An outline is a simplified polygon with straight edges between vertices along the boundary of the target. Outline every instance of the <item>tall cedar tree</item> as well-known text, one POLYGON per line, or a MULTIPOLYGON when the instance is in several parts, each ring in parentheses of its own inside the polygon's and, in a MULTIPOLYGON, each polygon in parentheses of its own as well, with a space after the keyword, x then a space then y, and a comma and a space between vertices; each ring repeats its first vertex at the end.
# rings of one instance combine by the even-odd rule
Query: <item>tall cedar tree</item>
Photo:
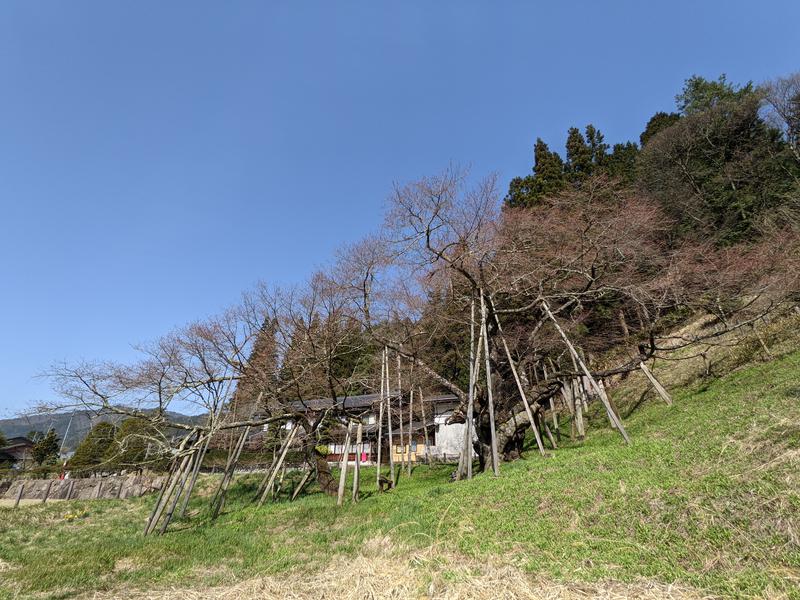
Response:
POLYGON ((534 149, 534 160, 533 175, 515 178, 510 182, 509 191, 505 198, 505 205, 511 208, 536 206, 541 199, 555 194, 563 190, 566 184, 570 183, 573 188, 580 187, 582 181, 593 174, 605 174, 628 183, 634 181, 638 148, 635 143, 615 144, 611 152, 602 132, 590 123, 585 129, 585 135, 576 127, 569 128, 566 144, 566 164, 557 152, 551 151, 545 142, 538 137, 534 149))
POLYGON ((54 460, 58 458, 59 448, 59 439, 54 429, 52 428, 35 443, 32 452, 32 456, 36 464, 40 465, 54 460))
POLYGON ((594 165, 592 148, 587 144, 586 140, 577 127, 570 127, 566 143, 566 172, 569 179, 574 183, 578 183, 583 179, 591 175, 594 165))
POLYGON ((112 423, 104 422, 100 422, 93 427, 77 448, 69 463, 69 468, 77 470, 86 470, 96 467, 104 462, 104 458, 109 451, 109 449, 113 443, 116 432, 116 428, 112 423))
POLYGON ((534 205, 543 197, 556 193, 564 187, 564 166, 563 161, 557 152, 550 151, 549 147, 541 138, 537 138, 534 150, 534 161, 533 174, 523 177, 514 178, 510 183, 509 192, 505 200, 506 204, 511 207, 529 207, 534 205))

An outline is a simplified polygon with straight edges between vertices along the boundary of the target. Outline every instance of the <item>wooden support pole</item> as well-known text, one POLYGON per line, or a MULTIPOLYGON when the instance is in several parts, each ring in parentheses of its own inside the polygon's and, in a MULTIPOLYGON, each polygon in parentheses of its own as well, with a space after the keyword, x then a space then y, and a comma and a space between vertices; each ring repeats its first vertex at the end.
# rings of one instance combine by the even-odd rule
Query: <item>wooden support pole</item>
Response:
POLYGON ((258 503, 259 507, 264 503, 267 497, 272 491, 276 476, 282 465, 288 452, 290 446, 299 428, 299 424, 294 424, 283 445, 281 453, 275 466, 272 471, 258 503))
POLYGON ((186 454, 181 461, 179 468, 173 474, 168 481, 169 485, 165 481, 166 490, 164 494, 161 498, 152 517, 148 522, 145 531, 145 535, 152 533, 161 517, 162 512, 168 503, 176 486, 181 478, 183 472, 187 467, 190 458, 190 454, 186 454))
POLYGON ((377 452, 376 475, 376 487, 380 490, 380 483, 382 467, 382 440, 384 413, 384 406, 385 384, 383 358, 382 354, 380 392, 378 425, 377 438, 377 452))
POLYGON ((432 465, 432 455, 430 449, 429 437, 428 435, 424 402, 421 386, 418 389, 419 399, 420 403, 422 423, 425 447, 426 460, 429 467, 432 465))
MULTIPOLYGON (((560 430, 557 411, 556 412, 555 402, 552 395, 549 400, 549 405, 550 407, 553 426, 556 434, 556 438, 560 441, 560 430)), ((548 374, 546 364, 542 363, 543 376, 546 384, 548 378, 548 374)))
POLYGON ((471 300, 470 325, 469 383, 467 412, 465 416, 465 426, 462 450, 462 457, 460 461, 457 476, 458 480, 466 475, 467 480, 472 478, 472 456, 473 450, 472 446, 474 411, 474 398, 476 381, 478 376, 476 370, 478 364, 483 332, 480 329, 480 338, 477 342, 477 348, 475 337, 475 300, 474 295, 471 300))
POLYGON ((542 417, 542 422, 543 428, 550 442, 552 447, 554 450, 558 448, 556 442, 552 433, 544 417, 542 417))
POLYGON ((642 370, 661 398, 664 400, 666 404, 671 406, 673 402, 671 397, 666 390, 656 378, 644 361, 641 361, 639 365, 642 370))
POLYGON ((179 483, 174 493, 173 500, 167 512, 164 517, 159 533, 163 536, 171 520, 189 476, 192 470, 194 457, 192 453, 182 474, 181 472, 179 483))
POLYGON ((67 492, 66 499, 66 500, 70 500, 72 496, 72 494, 74 487, 75 481, 74 479, 70 479, 67 492))
POLYGON ((352 501, 357 503, 359 499, 360 477, 360 458, 362 447, 363 424, 360 421, 357 426, 356 443, 355 467, 352 491, 352 501))
POLYGON ((272 492, 273 499, 277 499, 283 490, 283 483, 285 478, 286 472, 286 465, 284 461, 281 468, 280 476, 277 482, 273 487, 273 494, 272 492))
POLYGON ((410 383, 409 400, 410 398, 409 407, 408 436, 407 459, 407 474, 411 477, 412 469, 411 463, 412 453, 412 439, 413 411, 414 391, 410 383))
MULTIPOLYGON (((582 440, 585 439, 585 431, 584 410, 588 410, 588 395, 583 383, 583 379, 580 375, 571 379, 570 382, 572 392, 573 404, 575 407, 575 416, 578 438, 582 440)), ((574 371, 579 371, 575 356, 571 354, 570 355, 574 371)), ((612 428, 616 428, 614 424, 612 423, 612 428)))
POLYGON ((45 504, 49 496, 52 486, 53 481, 54 480, 50 479, 47 484, 43 498, 41 502, 43 504, 45 504))
POLYGON ((616 425, 618 430, 627 444, 631 442, 621 421, 610 405, 607 398, 603 392, 568 338, 550 309, 546 301, 542 300, 542 306, 546 314, 553 323, 568 349, 582 370, 592 386, 597 395, 601 398, 611 422, 616 425))
POLYGON ((340 460, 340 476, 337 497, 337 506, 342 506, 343 502, 346 480, 346 476, 348 461, 352 423, 348 423, 347 431, 343 447, 343 451, 340 460))
POLYGON ((155 517, 163 500, 168 484, 171 480, 178 466, 177 457, 174 457, 168 474, 160 488, 156 503, 154 505, 149 518, 148 519, 143 533, 145 536, 149 533, 150 524, 155 517))
POLYGON ((494 476, 499 476, 499 459, 496 434, 495 417, 493 394, 492 375, 491 371, 487 321, 487 310, 483 290, 480 290, 481 312, 481 324, 484 343, 485 372, 487 387, 488 408, 489 412, 491 442, 492 466, 494 476))
POLYGON ((405 454, 402 450, 405 442, 404 435, 402 401, 403 397, 402 390, 402 382, 401 359, 399 352, 396 355, 398 388, 397 386, 398 402, 399 432, 401 449, 400 456, 401 463, 400 468, 401 473, 405 466, 405 454))
POLYGON ((18 508, 19 505, 23 495, 24 489, 25 488, 24 481, 20 481, 20 485, 15 499, 14 508, 18 508))
POLYGON ((384 364, 386 391, 386 407, 388 426, 389 459, 390 473, 390 487, 395 487, 396 479, 394 457, 393 436, 392 427, 391 393, 390 388, 389 369, 388 348, 384 348, 384 364))
POLYGON ((216 518, 224 503, 224 496, 236 467, 237 462, 241 452, 246 442, 247 436, 249 434, 250 426, 246 426, 242 431, 238 439, 232 449, 232 453, 230 453, 227 461, 223 476, 211 501, 212 511, 212 518, 216 518))
POLYGON ((194 461, 191 478, 187 490, 186 490, 179 514, 180 518, 184 518, 188 505, 189 501, 197 480, 202 463, 206 454, 211 437, 210 432, 206 437, 201 449, 198 451, 194 461))
POLYGON ((298 484, 294 490, 290 499, 290 501, 294 501, 305 486, 309 480, 312 472, 312 468, 307 468, 303 476, 298 484))
POLYGON ((102 479, 101 478, 95 492, 95 499, 99 499, 101 496, 103 488, 103 483, 104 483, 102 479))
MULTIPOLYGON (((264 475, 255 495, 255 501, 259 500, 264 490, 271 475, 275 469, 280 455, 288 438, 288 434, 280 443, 277 447, 273 444, 272 453, 272 460, 264 475)), ((280 432, 278 430, 277 439, 280 440, 280 432)))
POLYGON ((526 411, 527 416, 535 437, 540 454, 544 456, 544 449, 540 433, 536 425, 534 417, 515 364, 511 355, 507 342, 503 333, 501 324, 490 296, 489 301, 491 305, 500 338, 511 369, 518 390, 526 411))
POLYGON ((601 377, 597 382, 602 394, 604 397, 607 403, 618 419, 620 420, 619 411, 615 403, 611 397, 609 397, 606 391, 605 385, 601 377))

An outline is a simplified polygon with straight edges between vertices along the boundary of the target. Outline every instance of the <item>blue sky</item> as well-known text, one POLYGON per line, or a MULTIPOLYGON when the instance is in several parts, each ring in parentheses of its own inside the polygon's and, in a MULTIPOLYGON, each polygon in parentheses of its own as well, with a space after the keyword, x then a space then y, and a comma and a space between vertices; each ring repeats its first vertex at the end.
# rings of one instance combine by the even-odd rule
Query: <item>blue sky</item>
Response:
POLYGON ((781 2, 500 2, 113 2, 4 0, 0 5, 0 386, 0 417, 52 396, 48 382, 35 376, 55 361, 94 358, 125 360, 134 356, 131 344, 152 339, 178 325, 221 310, 259 280, 283 284, 295 283, 329 260, 337 247, 377 228, 391 183, 436 172, 452 162, 471 166, 474 175, 496 170, 504 182, 531 169, 533 142, 538 135, 560 150, 568 127, 594 122, 611 142, 635 139, 656 110, 670 110, 685 78, 695 73, 714 78, 724 71, 734 81, 759 81, 800 69, 800 2, 781 2))

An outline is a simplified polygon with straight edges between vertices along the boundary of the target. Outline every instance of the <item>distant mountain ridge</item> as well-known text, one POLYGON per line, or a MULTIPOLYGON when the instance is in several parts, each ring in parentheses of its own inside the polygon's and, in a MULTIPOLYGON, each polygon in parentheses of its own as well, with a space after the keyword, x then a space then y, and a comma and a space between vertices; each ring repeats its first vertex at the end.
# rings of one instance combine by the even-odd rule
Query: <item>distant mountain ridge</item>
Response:
MULTIPOLYGON (((28 415, 12 418, 0 419, 0 431, 8 438, 25 435, 33 430, 46 432, 52 426, 61 440, 67 435, 64 445, 64 451, 74 450, 94 425, 100 422, 120 423, 126 416, 113 414, 99 415, 86 410, 79 411, 48 414, 28 415)), ((205 419, 204 415, 191 416, 173 412, 166 412, 167 418, 171 421, 179 423, 193 424, 205 419)))

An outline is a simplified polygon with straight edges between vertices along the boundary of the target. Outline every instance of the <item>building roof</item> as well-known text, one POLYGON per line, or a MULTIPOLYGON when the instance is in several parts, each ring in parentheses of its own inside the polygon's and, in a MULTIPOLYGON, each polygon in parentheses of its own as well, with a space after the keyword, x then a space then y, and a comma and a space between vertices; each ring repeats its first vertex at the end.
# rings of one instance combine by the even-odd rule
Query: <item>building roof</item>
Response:
MULTIPOLYGON (((342 397, 334 399, 330 398, 321 398, 304 401, 295 401, 292 405, 295 410, 300 411, 305 410, 318 411, 333 408, 338 408, 344 410, 350 410, 367 409, 379 404, 380 400, 380 393, 374 393, 372 394, 366 394, 342 397)), ((454 402, 458 401, 457 397, 452 394, 441 394, 423 398, 424 404, 430 404, 454 402)), ((395 399, 398 395, 396 391, 389 394, 395 399)))
POLYGON ((6 450, 12 448, 16 448, 22 446, 32 447, 36 444, 26 437, 18 436, 11 438, 7 439, 7 444, 1 449, 6 450))

